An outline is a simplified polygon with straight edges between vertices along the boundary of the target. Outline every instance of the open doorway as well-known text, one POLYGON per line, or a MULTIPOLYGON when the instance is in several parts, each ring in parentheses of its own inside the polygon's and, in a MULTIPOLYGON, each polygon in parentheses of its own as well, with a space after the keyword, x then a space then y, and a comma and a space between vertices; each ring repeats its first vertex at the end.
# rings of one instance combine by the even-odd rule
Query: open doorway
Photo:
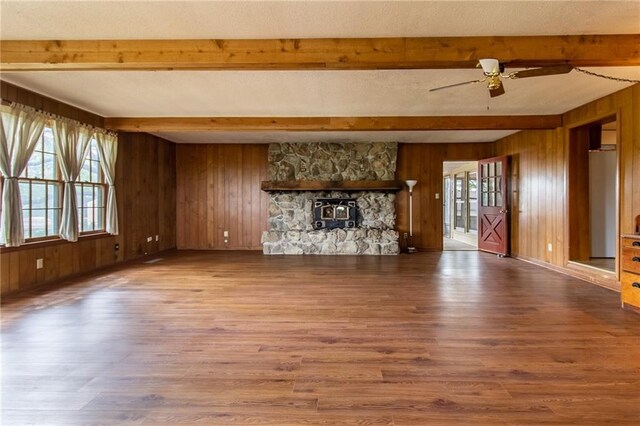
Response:
POLYGON ((617 122, 614 116, 587 125, 572 129, 570 138, 569 197, 570 242, 569 253, 569 261, 615 274, 617 253, 618 179, 618 171, 617 122))
POLYGON ((443 162, 443 246, 444 250, 477 250, 478 242, 478 166, 477 161, 459 162, 443 162))

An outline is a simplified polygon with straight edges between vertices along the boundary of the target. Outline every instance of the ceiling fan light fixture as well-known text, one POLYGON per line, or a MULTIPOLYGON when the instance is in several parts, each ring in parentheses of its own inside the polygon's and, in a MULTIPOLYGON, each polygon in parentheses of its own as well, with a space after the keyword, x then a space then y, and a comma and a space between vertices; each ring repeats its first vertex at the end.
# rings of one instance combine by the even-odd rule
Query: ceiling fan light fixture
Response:
POLYGON ((497 89, 502 86, 502 83, 500 79, 499 75, 492 75, 487 77, 487 86, 489 90, 492 90, 497 89))
POLYGON ((482 67, 483 71, 486 75, 496 75, 500 73, 500 65, 498 60, 493 58, 485 58, 479 60, 480 66, 482 67))

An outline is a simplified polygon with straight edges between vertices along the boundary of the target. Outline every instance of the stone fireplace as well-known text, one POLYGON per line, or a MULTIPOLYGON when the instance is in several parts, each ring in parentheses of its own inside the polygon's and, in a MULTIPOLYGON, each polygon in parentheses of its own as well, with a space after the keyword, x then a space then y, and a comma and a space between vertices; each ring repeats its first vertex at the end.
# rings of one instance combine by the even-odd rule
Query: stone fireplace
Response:
MULTIPOLYGON (((397 155, 397 143, 286 143, 282 144, 271 144, 269 148, 269 178, 271 182, 295 183, 306 190, 287 190, 269 189, 270 197, 268 217, 268 229, 262 236, 264 254, 356 254, 391 255, 399 253, 398 234, 395 230, 395 195, 392 191, 375 189, 359 189, 357 185, 343 185, 350 188, 343 190, 314 190, 307 183, 333 183, 337 185, 373 181, 394 181, 397 155)), ((384 185, 370 185, 375 188, 384 185)))

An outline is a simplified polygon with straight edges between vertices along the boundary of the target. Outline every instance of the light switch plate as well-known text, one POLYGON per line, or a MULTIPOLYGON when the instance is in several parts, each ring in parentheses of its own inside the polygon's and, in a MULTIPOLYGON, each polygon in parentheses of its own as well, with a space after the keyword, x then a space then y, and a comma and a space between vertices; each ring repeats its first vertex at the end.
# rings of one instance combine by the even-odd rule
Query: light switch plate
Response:
POLYGON ((36 268, 38 269, 42 269, 43 267, 43 258, 38 258, 36 261, 36 268))

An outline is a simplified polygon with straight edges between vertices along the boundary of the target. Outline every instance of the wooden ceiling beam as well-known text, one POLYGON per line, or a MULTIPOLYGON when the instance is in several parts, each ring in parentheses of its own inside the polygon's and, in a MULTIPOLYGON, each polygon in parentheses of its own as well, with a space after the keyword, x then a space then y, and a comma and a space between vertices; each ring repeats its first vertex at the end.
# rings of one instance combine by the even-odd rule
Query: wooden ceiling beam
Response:
POLYGON ((0 68, 4 71, 61 70, 312 70, 425 69, 469 68, 475 66, 479 58, 496 58, 510 67, 525 67, 567 63, 577 66, 629 66, 640 65, 640 34, 624 34, 617 35, 513 36, 471 37, 287 39, 220 40, 211 39, 179 40, 1 40, 0 45, 0 68))
POLYGON ((526 116, 412 116, 392 117, 388 116, 366 117, 158 117, 104 118, 105 127, 109 129, 130 132, 243 131, 408 131, 431 130, 513 130, 536 129, 553 129, 562 126, 562 115, 530 115, 526 116))

